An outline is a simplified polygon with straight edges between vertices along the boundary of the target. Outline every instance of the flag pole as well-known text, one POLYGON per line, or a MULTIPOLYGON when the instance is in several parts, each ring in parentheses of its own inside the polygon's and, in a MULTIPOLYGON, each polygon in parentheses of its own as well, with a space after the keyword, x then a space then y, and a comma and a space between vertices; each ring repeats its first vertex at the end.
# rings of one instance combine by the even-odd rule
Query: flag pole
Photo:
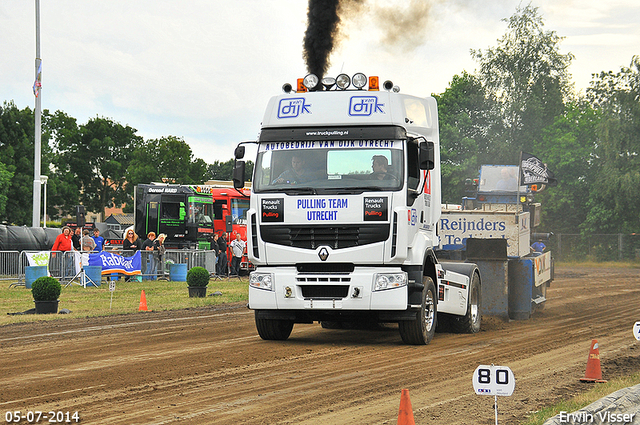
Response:
POLYGON ((522 181, 522 152, 521 150, 518 165, 518 178, 517 191, 516 208, 516 212, 520 212, 520 190, 522 181))
POLYGON ((40 47, 40 9, 39 0, 35 0, 36 24, 36 58, 35 62, 36 80, 34 84, 34 93, 36 97, 35 108, 34 154, 34 170, 33 193, 33 204, 32 227, 40 227, 40 212, 41 190, 41 182, 40 178, 41 174, 41 68, 40 47))

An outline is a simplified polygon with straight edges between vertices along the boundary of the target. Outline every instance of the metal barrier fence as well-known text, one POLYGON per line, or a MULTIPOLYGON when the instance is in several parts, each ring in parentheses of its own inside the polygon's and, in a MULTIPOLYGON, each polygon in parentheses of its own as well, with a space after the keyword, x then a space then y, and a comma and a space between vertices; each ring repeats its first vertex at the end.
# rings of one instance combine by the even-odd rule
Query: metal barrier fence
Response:
POLYGON ((553 253, 555 258, 560 261, 640 261, 640 234, 598 234, 585 236, 577 234, 557 234, 552 236, 549 242, 545 242, 547 246, 553 253))
MULTIPOLYGON (((212 275, 216 276, 216 255, 214 251, 196 250, 191 251, 185 250, 167 250, 163 259, 158 258, 158 254, 151 251, 140 251, 141 257, 141 275, 142 280, 169 279, 169 264, 187 264, 187 270, 197 266, 206 268, 212 275)), ((44 251, 49 254, 48 265, 49 274, 65 284, 77 277, 79 270, 77 262, 87 266, 88 254, 75 251, 44 251)), ((31 265, 29 255, 37 254, 41 251, 0 251, 0 281, 9 281, 11 285, 21 286, 25 285, 25 273, 26 267, 31 265)), ((134 251, 113 250, 112 252, 128 257, 135 255, 134 251)), ((103 277, 110 278, 113 276, 105 275, 103 277)), ((228 275, 228 272, 221 274, 228 275)))

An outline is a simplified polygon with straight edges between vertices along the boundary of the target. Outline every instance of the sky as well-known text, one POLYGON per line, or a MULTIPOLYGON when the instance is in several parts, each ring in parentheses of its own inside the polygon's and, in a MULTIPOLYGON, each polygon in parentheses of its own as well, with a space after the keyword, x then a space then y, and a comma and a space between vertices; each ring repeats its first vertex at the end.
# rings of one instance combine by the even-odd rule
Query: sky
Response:
MULTIPOLYGON (((210 162, 230 160, 238 142, 256 139, 269 97, 281 94, 282 84, 295 82, 306 74, 302 43, 307 25, 307 2, 303 0, 186 0, 0 0, 0 102, 13 101, 19 109, 36 107, 32 88, 35 76, 36 33, 35 4, 40 2, 40 47, 42 63, 42 109, 61 110, 83 124, 93 117, 104 117, 132 127, 146 140, 175 135, 190 144, 194 157, 210 162)), ((423 97, 444 92, 455 74, 475 71, 478 65, 469 52, 495 47, 508 28, 504 20, 529 3, 515 0, 364 0, 364 6, 343 20, 342 39, 331 55, 328 76, 360 72, 393 81, 405 93, 423 97)), ((628 67, 634 55, 640 55, 640 0, 538 0, 530 2, 542 15, 546 29, 564 37, 559 52, 576 55, 569 70, 576 89, 584 92, 595 73, 628 67)))

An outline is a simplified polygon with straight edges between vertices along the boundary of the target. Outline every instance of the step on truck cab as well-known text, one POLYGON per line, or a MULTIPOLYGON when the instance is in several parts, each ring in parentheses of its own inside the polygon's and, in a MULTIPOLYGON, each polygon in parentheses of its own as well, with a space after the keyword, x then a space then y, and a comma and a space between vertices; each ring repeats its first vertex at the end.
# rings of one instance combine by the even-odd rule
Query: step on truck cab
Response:
MULTIPOLYGON (((344 324, 397 323, 402 340, 409 344, 427 344, 433 338, 437 320, 449 323, 456 331, 477 332, 480 327, 480 275, 474 264, 442 264, 436 258, 433 249, 439 245, 437 225, 440 217, 440 162, 437 105, 433 97, 421 98, 402 94, 387 80, 382 91, 377 90, 377 77, 369 78, 369 88, 365 87, 367 78, 360 74, 353 77, 353 83, 366 82, 354 90, 305 88, 298 84, 299 90, 293 92, 288 84, 283 87, 285 94, 271 98, 267 106, 258 141, 238 144, 233 178, 236 187, 244 186, 244 168, 245 143, 256 143, 257 149, 247 221, 248 257, 257 268, 250 275, 249 308, 254 310, 258 333, 265 340, 283 340, 288 338, 295 323, 321 322, 324 327, 336 327, 344 324)), ((344 73, 339 79, 352 81, 344 73)))

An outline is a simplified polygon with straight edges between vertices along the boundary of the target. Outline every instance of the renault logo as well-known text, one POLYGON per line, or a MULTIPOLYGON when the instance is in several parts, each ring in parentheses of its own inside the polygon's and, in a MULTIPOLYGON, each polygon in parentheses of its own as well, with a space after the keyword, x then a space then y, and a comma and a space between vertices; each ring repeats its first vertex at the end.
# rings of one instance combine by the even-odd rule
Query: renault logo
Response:
POLYGON ((319 251, 318 255, 319 257, 322 261, 326 261, 329 255, 329 254, 328 250, 324 247, 319 251))

